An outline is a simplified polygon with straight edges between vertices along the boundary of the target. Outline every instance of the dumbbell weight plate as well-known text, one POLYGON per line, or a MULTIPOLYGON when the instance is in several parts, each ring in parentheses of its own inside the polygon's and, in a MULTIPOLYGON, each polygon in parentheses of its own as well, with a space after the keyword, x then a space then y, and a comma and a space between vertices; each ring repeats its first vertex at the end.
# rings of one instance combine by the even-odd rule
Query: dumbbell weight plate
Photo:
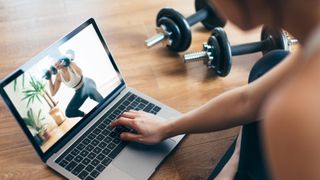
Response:
POLYGON ((180 33, 181 33, 180 37, 184 37, 185 38, 181 38, 181 41, 177 43, 175 48, 168 46, 172 51, 178 52, 185 51, 190 46, 192 37, 190 27, 184 16, 175 10, 171 8, 164 8, 160 10, 157 16, 156 21, 157 26, 160 27, 161 25, 159 21, 160 19, 165 17, 172 20, 178 27, 179 30, 180 28, 180 33))
POLYGON ((271 43, 267 46, 270 48, 268 48, 261 53, 265 54, 268 53, 270 51, 277 49, 288 50, 288 44, 287 39, 284 33, 281 29, 274 28, 266 26, 265 25, 262 29, 261 34, 261 41, 265 40, 266 39, 271 37, 271 43))
POLYGON ((196 0, 195 3, 195 7, 196 11, 198 11, 204 8, 206 8, 208 11, 208 17, 202 21, 202 23, 205 27, 206 29, 211 30, 215 28, 216 27, 224 27, 226 23, 225 19, 220 16, 217 12, 216 8, 214 7, 212 3, 209 6, 209 2, 206 0, 196 0))
POLYGON ((210 64, 207 62, 204 63, 209 65, 207 66, 211 69, 216 70, 216 68, 218 65, 218 61, 216 61, 220 59, 220 54, 221 54, 219 45, 217 40, 214 36, 210 36, 210 38, 208 40, 207 44, 211 46, 212 49, 208 52, 210 52, 212 56, 210 56, 214 58, 213 59, 210 63, 210 64))
POLYGON ((215 27, 212 33, 213 38, 214 37, 215 37, 220 50, 220 58, 215 60, 216 62, 216 71, 217 75, 224 77, 228 75, 230 72, 232 64, 232 55, 229 41, 225 32, 222 27, 215 27))
POLYGON ((163 17, 158 20, 158 23, 165 26, 167 31, 171 32, 170 38, 172 41, 171 45, 167 45, 167 46, 170 50, 174 51, 179 48, 181 40, 181 33, 178 26, 170 19, 166 17, 163 17))

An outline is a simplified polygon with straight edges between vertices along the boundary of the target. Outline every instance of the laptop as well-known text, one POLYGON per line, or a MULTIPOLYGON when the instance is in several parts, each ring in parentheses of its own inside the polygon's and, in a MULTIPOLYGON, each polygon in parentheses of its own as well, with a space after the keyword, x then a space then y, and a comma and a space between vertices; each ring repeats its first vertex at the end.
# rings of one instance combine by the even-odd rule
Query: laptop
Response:
POLYGON ((134 130, 124 126, 111 128, 108 124, 120 117, 122 113, 131 109, 145 111, 157 115, 165 119, 181 115, 177 111, 142 93, 127 86, 108 47, 101 34, 95 21, 91 18, 36 56, 0 82, 0 93, 9 109, 26 135, 43 162, 60 174, 69 179, 148 179, 153 173, 157 167, 181 141, 184 135, 169 138, 157 145, 144 145, 132 142, 122 141, 118 136, 123 132, 134 132, 134 130))

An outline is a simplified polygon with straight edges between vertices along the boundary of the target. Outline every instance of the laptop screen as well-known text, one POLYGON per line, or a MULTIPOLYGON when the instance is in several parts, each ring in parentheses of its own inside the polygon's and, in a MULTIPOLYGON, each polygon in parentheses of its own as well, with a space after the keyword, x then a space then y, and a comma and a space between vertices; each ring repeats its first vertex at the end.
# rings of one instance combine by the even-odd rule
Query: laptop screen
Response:
POLYGON ((100 103, 121 84, 122 79, 119 73, 104 46, 93 25, 90 24, 75 34, 70 35, 59 41, 57 45, 51 46, 39 60, 10 82, 4 86, 4 90, 12 104, 32 135, 34 140, 41 150, 44 153, 68 132, 73 127, 78 123, 100 103))

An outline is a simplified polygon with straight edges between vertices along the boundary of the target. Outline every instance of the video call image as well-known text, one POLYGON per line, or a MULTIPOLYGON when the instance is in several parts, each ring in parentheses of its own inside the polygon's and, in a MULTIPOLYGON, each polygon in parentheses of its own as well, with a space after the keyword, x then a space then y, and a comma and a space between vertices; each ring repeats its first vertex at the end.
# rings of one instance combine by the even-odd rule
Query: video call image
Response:
POLYGON ((115 88, 121 83, 121 79, 118 73, 114 69, 103 46, 100 41, 92 25, 90 25, 56 49, 50 49, 48 55, 41 60, 12 82, 5 87, 6 92, 39 146, 45 152, 99 103, 115 88))

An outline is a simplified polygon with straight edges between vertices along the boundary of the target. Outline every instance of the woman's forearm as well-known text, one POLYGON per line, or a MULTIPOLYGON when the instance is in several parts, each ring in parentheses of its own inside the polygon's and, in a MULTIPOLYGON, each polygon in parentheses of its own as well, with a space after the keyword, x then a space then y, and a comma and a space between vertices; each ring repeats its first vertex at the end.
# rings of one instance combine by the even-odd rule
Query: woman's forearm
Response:
POLYGON ((298 53, 288 57, 287 60, 282 61, 278 66, 274 68, 257 80, 249 84, 224 93, 208 102, 208 103, 178 118, 168 122, 167 130, 168 137, 180 134, 189 133, 197 133, 221 130, 249 123, 261 118, 259 114, 263 105, 264 100, 269 94, 271 90, 279 85, 283 81, 285 81, 286 74, 288 74, 292 71, 296 71, 296 64, 300 62, 296 60, 299 55, 298 53))
POLYGON ((49 81, 49 87, 51 95, 54 96, 55 95, 55 91, 54 86, 52 80, 52 78, 50 78, 49 81))
POLYGON ((167 136, 169 137, 174 136, 179 134, 190 133, 200 133, 221 130, 229 128, 248 123, 256 119, 257 113, 254 111, 258 111, 256 107, 252 107, 249 96, 247 92, 247 86, 243 86, 227 92, 213 99, 204 105, 192 111, 185 114, 178 118, 168 122, 167 131, 167 136))

